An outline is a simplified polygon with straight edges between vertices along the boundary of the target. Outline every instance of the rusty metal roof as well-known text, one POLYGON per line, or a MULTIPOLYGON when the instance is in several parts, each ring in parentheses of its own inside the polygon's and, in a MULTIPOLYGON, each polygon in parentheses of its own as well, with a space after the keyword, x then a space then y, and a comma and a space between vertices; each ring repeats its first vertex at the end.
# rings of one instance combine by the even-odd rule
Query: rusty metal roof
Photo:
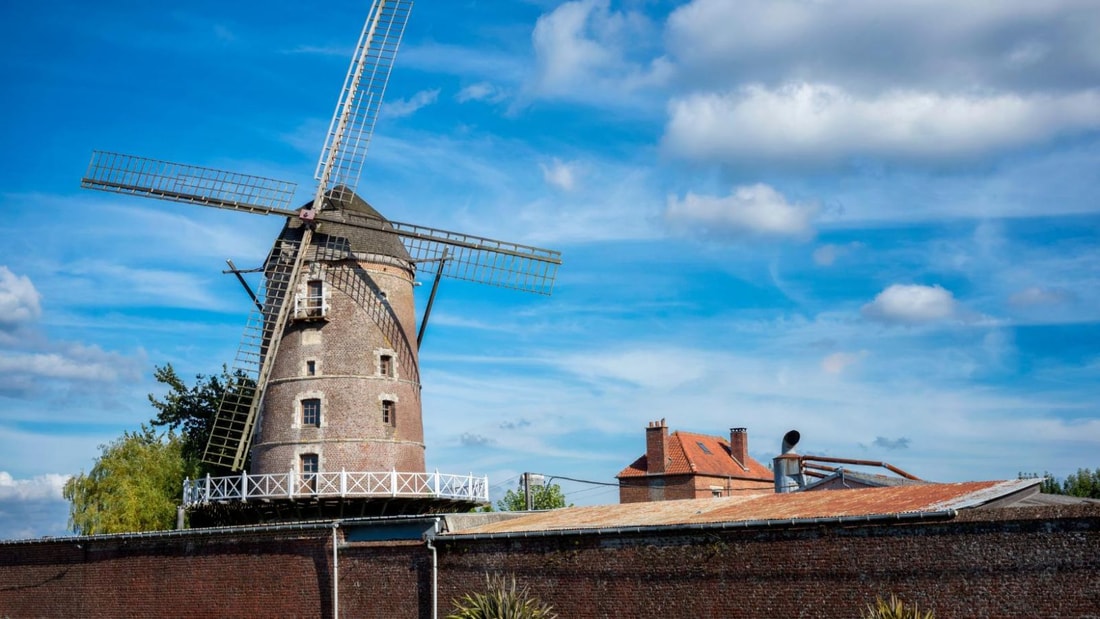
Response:
POLYGON ((1002 481, 983 481, 777 494, 772 492, 747 494, 726 497, 565 508, 532 513, 510 520, 486 524, 455 532, 462 534, 500 534, 549 531, 586 530, 704 524, 728 522, 793 521, 828 518, 884 516, 971 508, 1030 489, 1042 480, 1033 479, 1002 481))

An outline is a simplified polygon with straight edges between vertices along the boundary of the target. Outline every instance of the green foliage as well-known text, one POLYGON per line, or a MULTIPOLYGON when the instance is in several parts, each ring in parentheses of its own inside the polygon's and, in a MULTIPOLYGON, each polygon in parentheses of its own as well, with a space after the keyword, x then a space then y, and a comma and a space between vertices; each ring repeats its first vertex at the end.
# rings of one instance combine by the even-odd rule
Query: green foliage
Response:
POLYGON ((194 473, 183 456, 183 439, 171 432, 159 434, 144 424, 139 432, 127 432, 113 442, 100 446, 101 452, 90 472, 77 475, 68 480, 63 489, 63 497, 70 501, 69 527, 74 533, 83 535, 172 529, 176 522, 176 508, 180 500, 183 478, 194 473))
POLYGON ((163 367, 155 367, 154 379, 170 388, 162 400, 149 393, 148 399, 157 412, 156 417, 150 421, 155 426, 163 426, 180 433, 183 441, 183 457, 198 469, 200 476, 207 474, 218 475, 226 473, 200 462, 204 452, 222 398, 226 390, 251 381, 239 371, 233 375, 223 366, 220 375, 205 376, 201 374, 196 375, 194 386, 188 387, 179 377, 170 363, 163 367))
MULTIPOLYGON (((558 483, 544 486, 532 486, 532 501, 534 510, 546 510, 566 507, 566 499, 558 483)), ((501 511, 523 511, 527 508, 522 480, 517 490, 508 490, 504 498, 497 502, 497 509, 501 511)))
POLYGON ((907 605, 892 594, 888 601, 879 597, 874 604, 869 604, 866 609, 861 615, 861 619, 934 619, 934 614, 931 610, 922 614, 916 605, 907 605))
POLYGON ((526 586, 518 589, 514 576, 509 579, 500 576, 493 578, 486 576, 486 593, 467 594, 460 600, 453 600, 454 611, 447 619, 554 619, 558 616, 553 611, 552 606, 545 604, 530 594, 526 586))
MULTIPOLYGON (((1068 475, 1065 480, 1059 482, 1051 473, 1044 473, 1043 480, 1041 484, 1041 492, 1051 494, 1058 494, 1085 498, 1100 499, 1100 467, 1094 471, 1087 468, 1080 468, 1076 473, 1068 475)), ((1021 475, 1020 478, 1034 478, 1036 475, 1021 475)))

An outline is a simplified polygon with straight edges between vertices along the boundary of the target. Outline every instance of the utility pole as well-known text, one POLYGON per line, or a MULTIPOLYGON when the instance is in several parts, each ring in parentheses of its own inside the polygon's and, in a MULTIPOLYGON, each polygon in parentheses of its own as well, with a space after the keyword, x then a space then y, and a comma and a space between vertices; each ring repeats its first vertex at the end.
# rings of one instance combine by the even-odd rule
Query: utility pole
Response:
POLYGON ((523 482, 525 494, 525 508, 528 512, 533 510, 533 496, 530 481, 531 474, 528 472, 523 473, 523 482))

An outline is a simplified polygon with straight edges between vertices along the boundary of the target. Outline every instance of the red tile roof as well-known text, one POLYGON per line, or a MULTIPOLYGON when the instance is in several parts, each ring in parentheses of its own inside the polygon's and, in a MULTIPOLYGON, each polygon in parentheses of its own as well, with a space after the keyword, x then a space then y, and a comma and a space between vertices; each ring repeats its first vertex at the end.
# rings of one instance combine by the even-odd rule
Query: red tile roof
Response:
MULTIPOLYGON (((732 457, 729 442, 720 437, 680 431, 676 431, 669 436, 666 454, 670 461, 666 466, 665 475, 687 475, 691 474, 740 479, 755 479, 765 481, 772 481, 773 475, 767 468, 752 458, 747 456, 747 462, 740 463, 732 457)), ((647 476, 648 464, 647 457, 643 455, 619 473, 618 478, 647 476)))
POLYGON ((734 495, 727 497, 567 508, 532 513, 512 519, 461 530, 460 534, 501 533, 678 525, 732 522, 791 521, 824 518, 882 516, 974 507, 1029 489, 1042 480, 1027 479, 1004 481, 985 481, 777 494, 772 492, 734 495))

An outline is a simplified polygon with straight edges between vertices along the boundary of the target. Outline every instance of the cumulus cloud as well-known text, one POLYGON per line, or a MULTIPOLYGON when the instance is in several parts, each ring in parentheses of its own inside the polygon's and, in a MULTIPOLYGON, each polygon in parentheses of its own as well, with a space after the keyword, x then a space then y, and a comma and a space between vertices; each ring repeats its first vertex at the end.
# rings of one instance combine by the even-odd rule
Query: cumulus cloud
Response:
POLYGON ((701 231, 709 235, 734 237, 747 236, 792 237, 807 237, 813 234, 812 221, 818 210, 817 206, 792 203, 770 186, 763 184, 736 187, 732 193, 724 197, 706 196, 688 192, 683 199, 669 197, 665 215, 667 221, 675 228, 701 231))
POLYGON ((938 285, 933 286, 894 284, 879 293, 873 301, 863 306, 861 312, 865 318, 889 324, 910 325, 923 324, 950 319, 956 316, 958 309, 957 303, 952 293, 938 285))
POLYGON ((29 479, 16 479, 8 471, 0 471, 0 539, 22 539, 33 538, 45 535, 62 535, 66 533, 65 526, 68 504, 63 498, 61 490, 68 479, 67 475, 50 474, 42 475, 29 479))
POLYGON ((385 105, 381 108, 384 115, 390 118, 398 118, 410 116, 423 108, 436 102, 440 93, 440 89, 433 89, 416 92, 412 97, 406 99, 398 99, 391 101, 387 101, 385 105))
POLYGON ((901 160, 938 161, 978 156, 994 151, 1037 144, 1064 133, 1100 128, 1100 90, 1056 95, 996 94, 992 95, 942 94, 930 91, 896 90, 868 95, 851 92, 830 84, 798 82, 772 89, 758 85, 745 86, 732 92, 694 94, 672 100, 663 145, 673 154, 690 159, 730 162, 761 161, 833 163, 853 157, 872 156, 901 160))
POLYGON ((1092 0, 1051 0, 1043 2, 970 2, 963 5, 951 0, 848 0, 844 2, 774 2, 767 0, 693 0, 676 9, 669 18, 666 35, 669 54, 695 83, 715 87, 728 86, 731 80, 774 84, 816 75, 833 83, 865 91, 880 90, 887 85, 943 91, 971 89, 1033 91, 1041 89, 1064 92, 1091 88, 1100 82, 1100 63, 1096 62, 1095 32, 1100 28, 1100 7, 1092 0))
POLYGON ((539 164, 543 172, 544 179, 548 184, 562 191, 572 191, 576 186, 576 178, 575 165, 565 163, 555 157, 550 164, 539 164))
POLYGON ((660 58, 647 61, 630 57, 641 41, 660 40, 652 24, 642 13, 612 11, 607 0, 576 0, 562 4, 539 18, 531 36, 537 65, 532 89, 537 95, 576 98, 586 98, 603 95, 620 97, 629 91, 662 83, 669 75, 668 62, 660 58))
POLYGON ((828 355, 822 359, 821 366, 823 371, 830 374, 838 375, 842 373, 849 367, 857 363, 870 353, 866 350, 862 350, 857 352, 836 352, 828 355))
POLYGON ((41 313, 40 302, 40 295, 29 278, 25 276, 17 276, 5 266, 0 265, 0 332, 12 332, 38 319, 41 313))

